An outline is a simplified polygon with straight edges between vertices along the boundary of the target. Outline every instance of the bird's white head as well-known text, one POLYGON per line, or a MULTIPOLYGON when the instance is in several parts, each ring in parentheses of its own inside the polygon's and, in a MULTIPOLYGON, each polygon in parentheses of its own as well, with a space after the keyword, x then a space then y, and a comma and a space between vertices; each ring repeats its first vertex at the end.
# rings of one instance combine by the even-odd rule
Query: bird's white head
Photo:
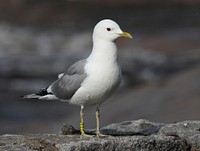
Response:
POLYGON ((117 23, 109 19, 106 19, 102 20, 98 23, 96 25, 93 32, 93 40, 101 39, 102 40, 109 41, 113 42, 114 41, 118 38, 121 37, 132 38, 131 34, 122 31, 117 23))

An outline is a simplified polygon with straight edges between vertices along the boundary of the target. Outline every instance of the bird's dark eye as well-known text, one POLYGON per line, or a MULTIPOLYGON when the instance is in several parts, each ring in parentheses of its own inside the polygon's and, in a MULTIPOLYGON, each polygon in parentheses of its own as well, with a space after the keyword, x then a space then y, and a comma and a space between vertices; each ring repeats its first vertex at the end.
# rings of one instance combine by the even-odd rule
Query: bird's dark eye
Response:
POLYGON ((111 31, 111 28, 107 28, 107 31, 111 31))

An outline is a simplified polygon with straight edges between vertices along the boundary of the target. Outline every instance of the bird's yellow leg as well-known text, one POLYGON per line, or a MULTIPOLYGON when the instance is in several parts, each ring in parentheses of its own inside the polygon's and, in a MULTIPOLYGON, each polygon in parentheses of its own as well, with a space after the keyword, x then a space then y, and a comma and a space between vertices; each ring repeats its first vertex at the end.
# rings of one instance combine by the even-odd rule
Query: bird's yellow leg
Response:
POLYGON ((96 110, 96 125, 97 123, 96 132, 96 136, 99 137, 100 133, 100 121, 99 123, 100 118, 100 114, 99 107, 97 107, 96 110))
POLYGON ((80 115, 80 126, 81 138, 90 138, 94 136, 90 135, 85 134, 84 127, 84 111, 83 113, 84 106, 81 106, 80 115))
POLYGON ((96 109, 96 122, 97 126, 96 131, 96 137, 109 137, 109 135, 104 135, 100 133, 100 114, 99 105, 96 109))

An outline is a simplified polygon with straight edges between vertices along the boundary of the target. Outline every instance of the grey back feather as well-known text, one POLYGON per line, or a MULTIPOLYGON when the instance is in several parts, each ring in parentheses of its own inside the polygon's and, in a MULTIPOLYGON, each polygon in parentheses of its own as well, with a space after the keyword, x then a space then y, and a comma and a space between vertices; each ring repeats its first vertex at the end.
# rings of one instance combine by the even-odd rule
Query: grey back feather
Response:
POLYGON ((85 64, 86 64, 86 60, 81 60, 75 63, 71 66, 69 68, 62 76, 62 77, 54 82, 51 86, 51 90, 54 95, 58 98, 63 100, 67 100, 71 98, 74 94, 80 87, 82 82, 83 82, 87 75, 86 74, 84 70, 85 64))

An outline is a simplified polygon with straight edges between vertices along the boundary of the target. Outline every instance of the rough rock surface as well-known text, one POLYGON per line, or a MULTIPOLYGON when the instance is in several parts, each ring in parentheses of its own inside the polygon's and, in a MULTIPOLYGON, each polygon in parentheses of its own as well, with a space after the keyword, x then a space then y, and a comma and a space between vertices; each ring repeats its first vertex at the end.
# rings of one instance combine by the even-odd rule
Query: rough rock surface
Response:
MULTIPOLYGON (((24 135, 16 135, 8 134, 0 136, 0 151, 33 151, 37 150, 44 151, 67 151, 65 150, 74 151, 82 151, 95 150, 99 151, 116 150, 137 150, 150 151, 155 150, 164 151, 168 150, 173 151, 196 151, 200 150, 200 121, 186 121, 177 123, 169 124, 154 123, 146 120, 140 119, 142 120, 130 121, 126 121, 121 123, 111 124, 101 129, 102 133, 112 135, 104 138, 99 138, 81 139, 78 133, 78 130, 76 130, 70 125, 65 124, 60 130, 60 134, 46 134, 24 135), (63 135, 65 134, 71 134, 69 135, 63 135)), ((86 133, 94 134, 95 130, 87 130, 86 133)))
POLYGON ((166 135, 172 135, 185 139, 191 146, 193 151, 200 150, 200 122, 198 121, 184 121, 182 122, 173 124, 169 124, 165 126, 160 129, 159 133, 166 135))

